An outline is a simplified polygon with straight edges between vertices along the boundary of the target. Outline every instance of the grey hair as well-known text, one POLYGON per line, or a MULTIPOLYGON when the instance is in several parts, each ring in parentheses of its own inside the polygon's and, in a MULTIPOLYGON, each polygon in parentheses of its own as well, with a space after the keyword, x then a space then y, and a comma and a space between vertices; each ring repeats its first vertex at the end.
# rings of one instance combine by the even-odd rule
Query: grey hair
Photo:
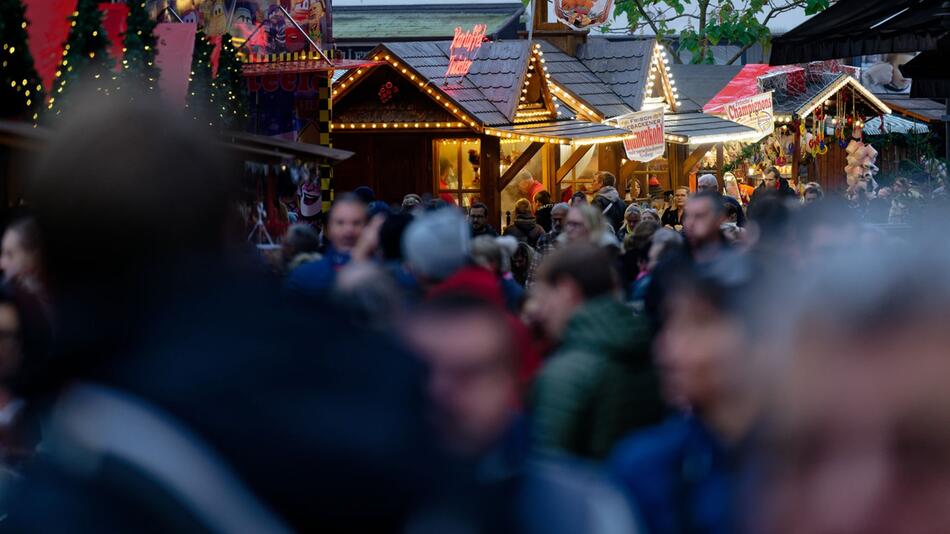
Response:
POLYGON ((640 215, 641 211, 640 207, 635 204, 630 204, 626 209, 624 215, 625 217, 630 214, 634 212, 638 213, 640 215))
POLYGON ((567 212, 570 210, 570 205, 567 203, 563 202, 559 202, 553 206, 551 211, 552 213, 560 211, 567 212))
POLYGON ((697 185, 715 185, 718 189, 718 182, 715 176, 711 174, 702 174, 697 180, 697 185))

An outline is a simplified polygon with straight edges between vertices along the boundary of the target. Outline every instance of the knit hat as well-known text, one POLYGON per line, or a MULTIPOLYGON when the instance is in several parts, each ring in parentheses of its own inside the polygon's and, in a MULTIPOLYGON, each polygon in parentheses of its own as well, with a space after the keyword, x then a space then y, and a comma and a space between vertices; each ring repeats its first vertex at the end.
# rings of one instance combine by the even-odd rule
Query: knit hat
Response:
POLYGON ((434 280, 443 280, 467 263, 470 251, 471 239, 471 231, 463 215, 456 208, 444 208, 420 216, 409 225, 403 238, 403 255, 413 273, 434 280))

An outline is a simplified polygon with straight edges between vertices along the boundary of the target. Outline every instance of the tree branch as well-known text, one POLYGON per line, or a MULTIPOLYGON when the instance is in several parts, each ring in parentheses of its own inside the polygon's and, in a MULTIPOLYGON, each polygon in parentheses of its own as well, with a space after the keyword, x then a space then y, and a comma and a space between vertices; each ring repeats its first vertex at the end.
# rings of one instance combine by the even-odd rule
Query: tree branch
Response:
MULTIPOLYGON (((782 6, 775 6, 770 4, 771 8, 770 12, 765 17, 761 23, 765 25, 776 15, 797 8, 805 3, 802 1, 796 1, 782 6)), ((726 65, 731 65, 756 43, 756 40, 745 45, 730 59, 726 63, 726 65)))

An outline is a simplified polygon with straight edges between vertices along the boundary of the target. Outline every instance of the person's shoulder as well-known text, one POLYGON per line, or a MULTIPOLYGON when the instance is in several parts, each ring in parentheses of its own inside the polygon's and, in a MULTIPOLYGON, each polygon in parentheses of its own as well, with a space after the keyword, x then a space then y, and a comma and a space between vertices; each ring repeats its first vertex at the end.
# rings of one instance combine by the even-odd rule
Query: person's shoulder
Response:
POLYGON ((689 424, 685 417, 676 415, 668 418, 660 424, 638 431, 621 440, 614 449, 610 460, 611 470, 619 474, 639 472, 645 468, 662 465, 679 457, 681 451, 688 438, 690 431, 689 424))

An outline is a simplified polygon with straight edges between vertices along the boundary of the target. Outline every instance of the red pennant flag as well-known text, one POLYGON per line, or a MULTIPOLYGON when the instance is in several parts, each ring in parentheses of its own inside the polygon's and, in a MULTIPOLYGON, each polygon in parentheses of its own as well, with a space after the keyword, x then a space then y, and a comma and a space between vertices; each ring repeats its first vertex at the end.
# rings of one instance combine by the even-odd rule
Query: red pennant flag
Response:
POLYGON ((70 28, 69 18, 76 8, 77 0, 23 0, 26 10, 26 18, 29 23, 28 30, 29 48, 34 60, 35 68, 49 96, 51 89, 55 79, 55 72, 62 59, 62 55, 70 28))
POLYGON ((111 57, 115 60, 116 64, 115 70, 120 72, 124 45, 124 35, 127 29, 127 20, 129 12, 129 8, 127 4, 123 3, 100 3, 98 7, 103 14, 102 21, 102 25, 105 32, 111 43, 109 51, 111 57))
POLYGON ((160 93, 166 102, 178 109, 184 109, 187 94, 197 27, 195 23, 158 23, 154 31, 157 41, 156 65, 160 71, 160 75, 158 84, 160 93))

